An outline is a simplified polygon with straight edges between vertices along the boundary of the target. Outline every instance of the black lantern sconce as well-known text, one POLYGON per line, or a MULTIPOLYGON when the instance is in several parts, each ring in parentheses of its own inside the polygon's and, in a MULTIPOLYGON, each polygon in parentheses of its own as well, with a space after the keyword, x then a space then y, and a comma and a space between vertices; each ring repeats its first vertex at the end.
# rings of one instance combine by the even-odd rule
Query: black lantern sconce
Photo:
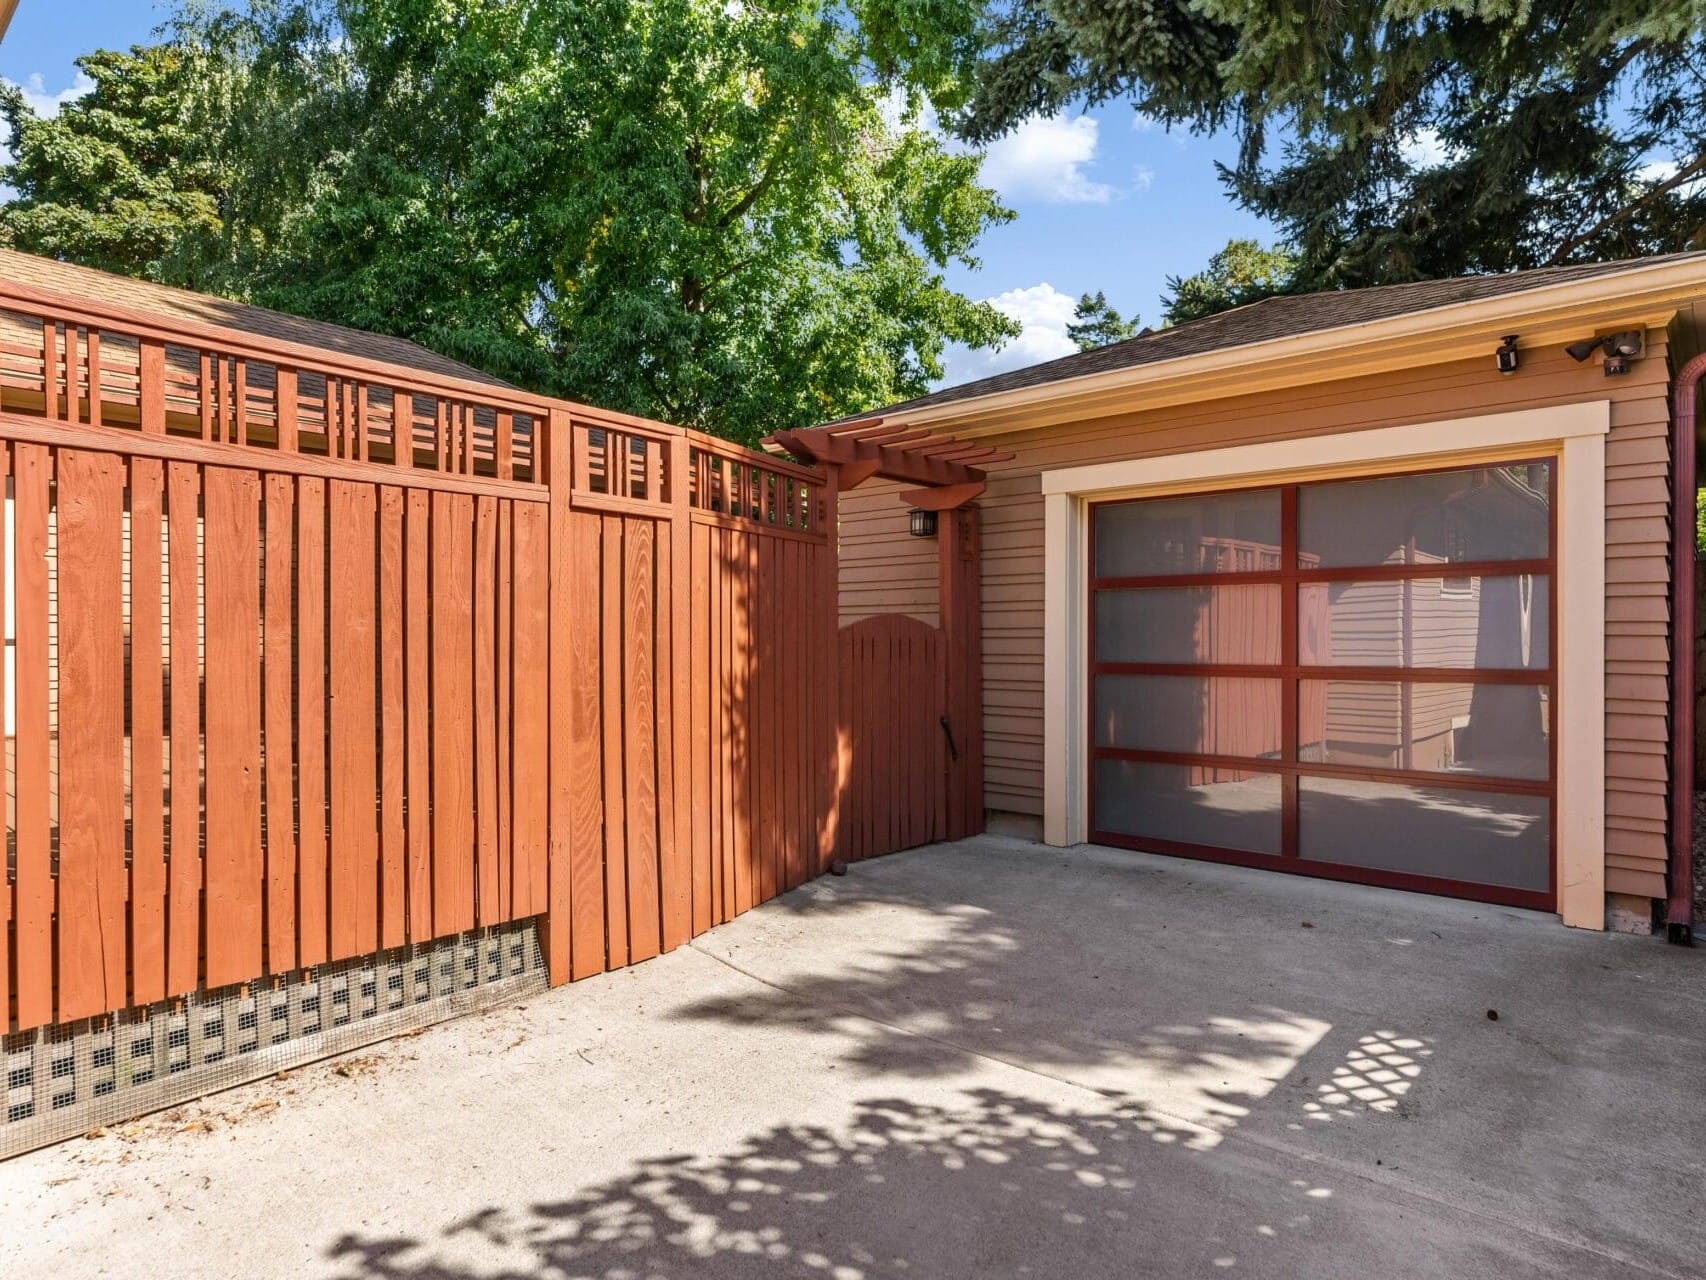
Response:
POLYGON ((937 536, 938 528, 938 513, 932 510, 914 509, 910 512, 909 532, 912 537, 933 538, 937 536))

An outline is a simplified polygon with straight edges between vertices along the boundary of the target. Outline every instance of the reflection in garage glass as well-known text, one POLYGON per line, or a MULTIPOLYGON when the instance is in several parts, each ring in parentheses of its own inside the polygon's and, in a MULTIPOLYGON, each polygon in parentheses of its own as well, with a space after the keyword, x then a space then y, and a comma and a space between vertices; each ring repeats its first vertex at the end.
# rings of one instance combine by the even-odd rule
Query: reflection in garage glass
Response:
POLYGON ((1092 518, 1091 818, 1097 840, 1537 906, 1553 905, 1554 655, 1552 461, 1542 459, 1423 473, 1305 483, 1232 493, 1099 504, 1092 518))

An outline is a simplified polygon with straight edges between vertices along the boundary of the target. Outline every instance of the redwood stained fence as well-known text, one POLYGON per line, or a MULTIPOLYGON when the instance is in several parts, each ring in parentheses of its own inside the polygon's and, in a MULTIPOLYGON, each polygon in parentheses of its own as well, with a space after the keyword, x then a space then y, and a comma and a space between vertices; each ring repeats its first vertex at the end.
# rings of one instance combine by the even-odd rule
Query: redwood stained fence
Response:
POLYGON ((0 283, 0 466, 11 493, 0 553, 13 594, 5 700, 7 869, 0 881, 0 1030, 28 1031, 537 916, 553 983, 654 956, 818 873, 831 849, 836 795, 834 478, 678 428, 467 381, 0 283))

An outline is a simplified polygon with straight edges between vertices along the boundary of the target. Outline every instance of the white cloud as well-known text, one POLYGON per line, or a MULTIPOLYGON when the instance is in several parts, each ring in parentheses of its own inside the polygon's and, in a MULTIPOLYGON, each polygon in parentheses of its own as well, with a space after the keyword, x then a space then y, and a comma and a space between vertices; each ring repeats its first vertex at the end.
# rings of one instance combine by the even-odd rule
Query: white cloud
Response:
POLYGON ((1675 177, 1679 170, 1678 164, 1672 159, 1659 159, 1650 162, 1635 171, 1634 177, 1641 182, 1657 184, 1665 182, 1675 177))
POLYGON ((943 386, 955 385, 1073 354, 1079 349, 1065 331, 1074 315, 1077 300, 1046 282, 1010 290, 986 300, 995 308, 1021 324, 1021 333, 998 350, 971 350, 957 344, 946 353, 943 386))
POLYGON ((1461 153, 1458 149, 1446 143, 1437 130, 1428 126, 1399 141, 1399 148, 1402 158, 1414 168, 1427 169, 1458 159, 1461 153))
MULTIPOLYGON (((21 90, 26 103, 38 117, 48 118, 57 115, 62 106, 83 96, 95 88, 94 81, 85 73, 79 72, 71 86, 56 93, 49 92, 40 73, 33 74, 21 85, 9 80, 4 82, 21 90)), ((0 145, 0 164, 11 164, 14 158, 10 145, 11 139, 8 135, 0 145)), ((8 188, 0 188, 0 198, 11 198, 13 192, 8 188)))
POLYGON ((1099 122, 1091 117, 1030 119, 989 146, 981 172, 983 181, 1011 200, 1030 198, 1049 203, 1107 203, 1116 195, 1113 186, 1092 180, 1085 170, 1094 162, 1098 146, 1099 122))
POLYGON ((1142 165, 1137 165, 1134 170, 1134 189, 1140 191, 1148 190, 1153 185, 1154 173, 1149 167, 1142 165))
POLYGON ((42 117, 51 117, 57 114, 61 106, 85 95, 95 89, 95 82, 85 73, 79 72, 71 86, 56 93, 50 92, 46 89, 44 78, 40 73, 32 74, 22 86, 8 81, 21 90, 26 102, 35 114, 42 117))

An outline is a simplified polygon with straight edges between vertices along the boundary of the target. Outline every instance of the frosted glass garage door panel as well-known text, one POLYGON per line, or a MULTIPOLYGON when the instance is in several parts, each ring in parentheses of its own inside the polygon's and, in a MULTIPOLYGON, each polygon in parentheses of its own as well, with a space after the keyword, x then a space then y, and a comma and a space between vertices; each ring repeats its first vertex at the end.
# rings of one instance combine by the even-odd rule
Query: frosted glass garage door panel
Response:
POLYGON ((1300 660, 1304 666, 1362 666, 1545 671, 1549 667, 1550 579, 1543 575, 1371 580, 1304 584, 1298 588, 1298 625, 1300 660))
POLYGON ((1545 892, 1550 882, 1550 800, 1546 797, 1427 787, 1408 784, 1340 779, 1304 778, 1299 781, 1299 853, 1304 860, 1389 872, 1431 876, 1467 883, 1545 892))
POLYGON ((1106 674, 1096 677, 1096 715, 1097 746, 1167 752, 1261 758, 1278 756, 1282 745, 1281 718, 1282 685, 1279 680, 1254 677, 1155 676, 1106 674))
POLYGON ((1275 665, 1281 661, 1281 588, 1276 584, 1102 590, 1095 593, 1095 655, 1098 662, 1135 662, 1177 664, 1275 665))
POLYGON ((1095 562, 1092 575, 1100 578, 1209 573, 1272 572, 1281 566, 1281 514, 1279 493, 1275 489, 1100 505, 1094 509, 1095 562))
POLYGON ((1282 805, 1281 782, 1277 775, 1191 764, 1168 764, 1105 759, 1096 761, 1094 819, 1097 830, 1134 838, 1217 847, 1264 854, 1278 854, 1281 848, 1282 805))
POLYGON ((1298 502, 1298 564, 1300 568, 1336 568, 1396 564, 1412 565, 1546 559, 1550 549, 1551 469, 1545 462, 1302 485, 1298 502))

